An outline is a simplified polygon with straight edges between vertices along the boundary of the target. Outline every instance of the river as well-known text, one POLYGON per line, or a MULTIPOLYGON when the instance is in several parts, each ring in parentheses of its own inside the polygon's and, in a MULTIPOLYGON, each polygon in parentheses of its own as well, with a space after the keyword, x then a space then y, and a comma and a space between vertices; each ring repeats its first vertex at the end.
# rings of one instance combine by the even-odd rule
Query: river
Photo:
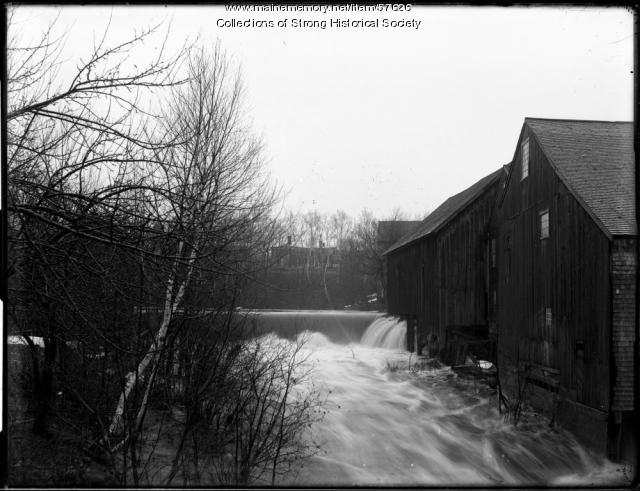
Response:
MULTIPOLYGON (((313 384, 327 395, 326 416, 312 427, 307 437, 321 448, 297 474, 277 484, 300 486, 385 486, 424 486, 473 485, 477 486, 622 485, 627 483, 629 470, 596 455, 580 444, 567 432, 559 428, 550 428, 546 419, 531 412, 525 412, 517 427, 505 421, 497 408, 495 391, 480 381, 461 376, 434 361, 420 360, 403 350, 406 324, 378 313, 365 320, 364 314, 333 313, 308 313, 297 314, 295 324, 300 336, 306 339, 305 350, 313 367, 313 384), (358 326, 364 324, 359 342, 351 340, 355 335, 345 335, 344 325, 358 326), (314 325, 313 331, 300 332, 308 325, 314 325), (323 324, 328 327, 327 334, 321 332, 323 324), (407 369, 420 364, 420 369, 407 369)), ((276 323, 278 315, 272 312, 270 321, 276 323)))

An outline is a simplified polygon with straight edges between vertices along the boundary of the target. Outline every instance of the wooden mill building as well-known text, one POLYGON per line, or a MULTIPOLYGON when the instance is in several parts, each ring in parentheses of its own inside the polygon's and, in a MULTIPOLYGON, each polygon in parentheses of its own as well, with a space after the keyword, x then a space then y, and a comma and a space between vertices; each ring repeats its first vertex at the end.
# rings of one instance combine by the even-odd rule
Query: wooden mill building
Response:
MULTIPOLYGON (((388 312, 408 319, 407 348, 418 351, 425 346, 432 352, 447 353, 451 342, 462 339, 460 331, 489 339, 495 350, 490 359, 498 365, 500 387, 513 402, 521 392, 527 402, 573 432, 582 442, 616 459, 636 455, 634 421, 634 374, 637 351, 637 235, 633 123, 621 122, 579 121, 525 118, 511 164, 500 169, 447 200, 412 231, 386 251, 388 312)), ((449 355, 449 363, 461 361, 449 355)))
POLYGON ((498 198, 492 224, 492 244, 497 258, 491 271, 492 302, 489 319, 498 329, 497 351, 502 386, 513 394, 519 385, 527 384, 530 403, 548 412, 587 443, 614 457, 629 450, 634 402, 634 350, 637 300, 636 293, 637 247, 633 134, 633 123, 615 122, 553 120, 527 118, 523 125, 508 176, 498 198))
POLYGON ((446 330, 466 326, 471 330, 487 326, 488 289, 486 268, 488 259, 487 240, 491 215, 501 176, 505 175, 505 168, 500 168, 463 191, 449 198, 430 214, 414 229, 385 252, 387 275, 387 304, 388 312, 408 319, 408 346, 410 350, 427 348, 431 353, 442 352, 447 344, 446 330))
MULTIPOLYGON (((397 220, 392 220, 382 221, 377 222, 376 247, 376 252, 381 255, 400 239, 420 225, 421 221, 397 220)), ((386 261, 383 261, 381 274, 377 281, 377 298, 379 302, 386 303, 387 272, 386 261)))

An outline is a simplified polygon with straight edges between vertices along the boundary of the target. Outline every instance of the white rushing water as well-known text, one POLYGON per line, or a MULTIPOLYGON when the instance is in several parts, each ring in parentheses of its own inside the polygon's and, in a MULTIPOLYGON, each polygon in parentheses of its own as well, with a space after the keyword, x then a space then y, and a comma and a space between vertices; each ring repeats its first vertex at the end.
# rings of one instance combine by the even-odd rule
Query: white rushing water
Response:
POLYGON ((406 322, 387 317, 382 317, 375 320, 366 330, 361 339, 360 344, 366 346, 390 349, 402 350, 406 348, 406 322))
POLYGON ((480 382, 461 378, 448 368, 432 363, 435 368, 416 370, 399 370, 398 366, 417 363, 416 357, 403 350, 406 324, 385 317, 375 320, 363 335, 361 343, 335 344, 318 331, 311 334, 305 347, 314 366, 313 383, 327 394, 327 416, 311 429, 308 438, 320 445, 320 452, 311 458, 296 476, 292 476, 278 484, 304 486, 401 485, 477 485, 481 486, 520 485, 624 485, 628 477, 619 466, 595 455, 582 446, 567 432, 550 428, 546 420, 532 413, 525 414, 517 427, 505 422, 497 410, 494 391, 480 382))

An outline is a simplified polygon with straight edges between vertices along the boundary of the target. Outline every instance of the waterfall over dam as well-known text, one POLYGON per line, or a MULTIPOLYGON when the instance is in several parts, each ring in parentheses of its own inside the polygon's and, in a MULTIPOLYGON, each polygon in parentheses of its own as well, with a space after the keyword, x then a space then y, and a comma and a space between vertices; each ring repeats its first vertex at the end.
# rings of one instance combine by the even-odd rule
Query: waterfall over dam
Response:
POLYGON ((259 334, 273 333, 285 338, 293 338, 303 331, 318 332, 324 334, 331 341, 337 343, 344 343, 359 342, 366 329, 376 320, 384 317, 380 312, 358 311, 328 310, 258 310, 254 311, 239 311, 246 315, 252 328, 259 334))
POLYGON ((304 341, 305 367, 312 370, 312 387, 326 395, 326 417, 306 430, 304 438, 319 449, 296 474, 284 477, 276 484, 283 486, 602 486, 628 484, 628 471, 583 447, 571 434, 557 427, 552 428, 544 417, 525 410, 517 427, 506 421, 497 408, 495 390, 476 380, 463 377, 435 361, 417 357, 406 351, 406 322, 380 313, 292 311, 288 312, 257 312, 254 318, 260 332, 273 333, 292 342, 304 341))
POLYGON ((406 321, 400 321, 392 317, 380 317, 368 326, 359 343, 366 346, 402 350, 406 349, 406 321))

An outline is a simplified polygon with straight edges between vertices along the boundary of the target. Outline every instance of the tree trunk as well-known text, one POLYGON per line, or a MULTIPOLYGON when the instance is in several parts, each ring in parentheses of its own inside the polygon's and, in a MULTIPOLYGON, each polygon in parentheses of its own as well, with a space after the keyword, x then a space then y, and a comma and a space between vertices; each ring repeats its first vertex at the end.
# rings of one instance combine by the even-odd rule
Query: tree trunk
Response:
MULTIPOLYGON (((137 381, 143 377, 150 365, 158 363, 159 356, 165 345, 168 330, 172 317, 182 300, 187 285, 192 274, 196 251, 195 244, 189 257, 188 270, 185 278, 180 285, 175 297, 173 297, 174 285, 176 273, 176 263, 168 280, 166 289, 164 310, 162 322, 154 340, 144 357, 138 365, 137 369, 127 374, 124 388, 119 399, 111 424, 108 431, 108 435, 122 431, 122 418, 124 411, 126 402, 137 381)), ((178 249, 178 256, 182 251, 184 243, 180 242, 178 249)), ((144 410, 145 400, 139 411, 140 415, 144 410)))
POLYGON ((37 382, 34 386, 36 393, 36 406, 35 410, 33 432, 40 434, 46 433, 48 425, 48 420, 53 400, 53 374, 56 357, 57 343, 54 337, 45 340, 44 357, 42 368, 37 378, 37 382))

